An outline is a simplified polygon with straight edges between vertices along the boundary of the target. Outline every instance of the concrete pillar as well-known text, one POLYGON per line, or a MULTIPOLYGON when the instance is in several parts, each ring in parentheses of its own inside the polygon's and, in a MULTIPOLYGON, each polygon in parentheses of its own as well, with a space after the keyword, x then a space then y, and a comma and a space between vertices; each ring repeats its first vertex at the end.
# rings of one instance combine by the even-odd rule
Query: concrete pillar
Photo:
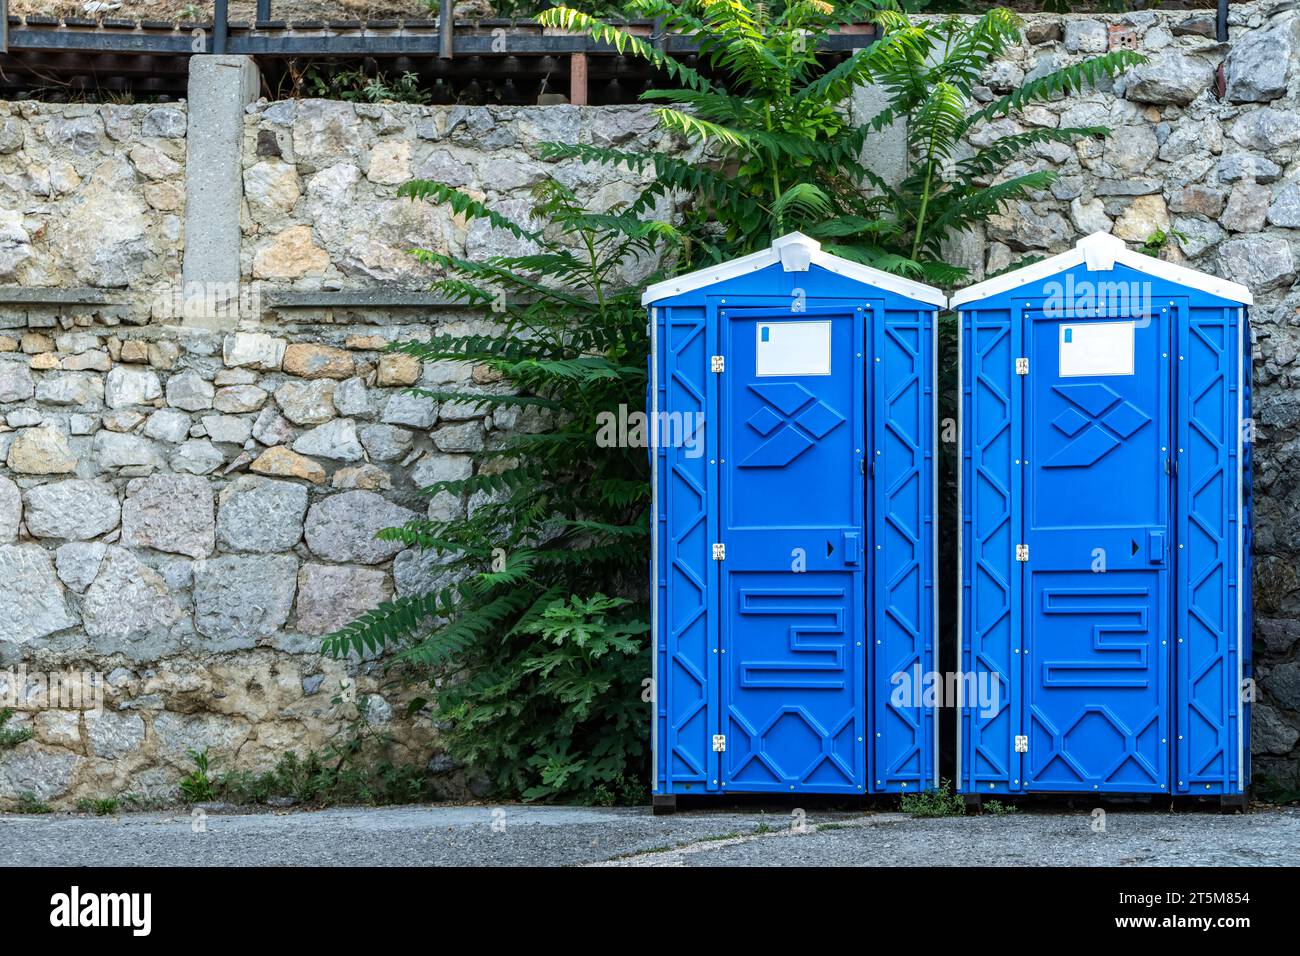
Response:
POLYGON ((185 235, 182 273, 185 324, 213 328, 232 327, 238 323, 240 295, 240 216, 242 197, 242 147, 245 107, 258 97, 259 75, 252 58, 243 55, 194 55, 189 60, 185 235))
MULTIPOLYGON (((906 121, 899 120, 889 126, 867 137, 860 158, 861 164, 892 185, 900 183, 907 176, 907 144, 906 121)), ((854 89, 850 103, 850 115, 854 123, 860 125, 867 123, 888 105, 889 95, 887 91, 876 86, 864 85, 854 89)))

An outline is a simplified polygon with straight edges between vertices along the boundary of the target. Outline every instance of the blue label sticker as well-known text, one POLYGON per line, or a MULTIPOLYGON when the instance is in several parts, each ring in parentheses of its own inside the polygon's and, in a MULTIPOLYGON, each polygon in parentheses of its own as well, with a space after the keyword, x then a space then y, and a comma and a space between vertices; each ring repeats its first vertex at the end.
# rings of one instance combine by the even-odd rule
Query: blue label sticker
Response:
POLYGON ((1072 328, 1064 328, 1064 342, 1068 343, 1072 342, 1072 328))
POLYGON ((760 328, 760 340, 763 342, 768 342, 770 339, 770 328, 765 326, 760 328))

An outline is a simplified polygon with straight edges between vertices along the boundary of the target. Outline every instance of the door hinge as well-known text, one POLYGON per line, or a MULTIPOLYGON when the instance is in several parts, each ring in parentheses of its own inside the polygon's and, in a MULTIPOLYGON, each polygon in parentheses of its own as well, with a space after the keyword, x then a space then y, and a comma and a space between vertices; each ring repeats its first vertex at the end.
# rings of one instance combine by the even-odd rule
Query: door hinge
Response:
POLYGON ((714 561, 724 561, 726 556, 725 543, 714 543, 712 546, 712 556, 714 561))
POLYGON ((711 371, 714 373, 723 373, 725 370, 725 357, 721 355, 713 355, 711 358, 711 371))
POLYGON ((1028 562, 1029 558, 1029 546, 1026 544, 1016 544, 1016 560, 1019 562, 1028 562))
POLYGON ((1014 739, 1014 749, 1016 753, 1027 753, 1028 749, 1028 737, 1025 735, 1017 735, 1014 739))
POLYGON ((1016 374, 1021 376, 1029 374, 1029 357, 1018 357, 1015 361, 1015 370, 1016 374))
POLYGON ((726 736, 721 734, 714 734, 712 740, 712 750, 716 753, 721 753, 726 751, 726 736))

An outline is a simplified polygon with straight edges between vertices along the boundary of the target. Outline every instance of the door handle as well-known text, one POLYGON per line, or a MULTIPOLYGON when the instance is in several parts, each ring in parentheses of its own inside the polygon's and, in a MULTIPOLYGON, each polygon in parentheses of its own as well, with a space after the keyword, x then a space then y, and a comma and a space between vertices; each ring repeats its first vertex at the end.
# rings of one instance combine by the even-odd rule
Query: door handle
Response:
POLYGON ((859 562, 859 544, 860 536, 858 532, 842 532, 842 551, 844 564, 850 566, 857 566, 859 562))
POLYGON ((1166 558, 1165 544, 1166 534, 1162 531, 1147 531, 1147 545, 1148 563, 1153 564, 1163 564, 1166 558))

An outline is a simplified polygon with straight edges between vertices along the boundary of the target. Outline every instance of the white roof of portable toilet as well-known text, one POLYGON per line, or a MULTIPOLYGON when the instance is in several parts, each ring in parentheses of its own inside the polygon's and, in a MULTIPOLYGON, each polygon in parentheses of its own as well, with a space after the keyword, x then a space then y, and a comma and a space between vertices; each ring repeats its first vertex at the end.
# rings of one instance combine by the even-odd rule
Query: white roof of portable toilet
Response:
POLYGON ((820 243, 797 231, 774 240, 768 249, 663 281, 647 287, 642 298, 643 305, 705 287, 780 263, 786 272, 806 272, 814 265, 853 280, 918 301, 942 307, 948 305, 945 295, 938 289, 824 252, 820 243))
POLYGON ((1129 250, 1121 239, 1100 231, 1079 240, 1074 249, 960 290, 949 301, 950 308, 955 309, 966 303, 986 299, 1015 288, 1040 281, 1081 264, 1086 264, 1088 271, 1111 271, 1117 262, 1148 275, 1246 305, 1254 304, 1252 293, 1245 286, 1192 269, 1129 250))

